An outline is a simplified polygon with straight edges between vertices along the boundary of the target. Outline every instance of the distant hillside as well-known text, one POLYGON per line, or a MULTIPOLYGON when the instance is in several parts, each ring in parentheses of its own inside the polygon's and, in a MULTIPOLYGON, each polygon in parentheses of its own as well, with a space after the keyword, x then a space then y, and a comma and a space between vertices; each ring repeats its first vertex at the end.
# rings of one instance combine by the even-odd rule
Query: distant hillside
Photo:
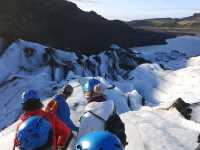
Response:
POLYGON ((175 18, 156 18, 154 19, 138 20, 128 22, 128 23, 131 27, 147 29, 152 29, 159 30, 159 28, 162 32, 162 29, 167 31, 173 30, 171 31, 175 30, 184 32, 185 31, 186 33, 190 31, 192 34, 192 32, 197 33, 195 32, 200 32, 200 13, 196 13, 192 16, 179 19, 175 18))
POLYGON ((170 36, 172 35, 156 33, 142 30, 136 30, 130 27, 124 23, 120 21, 110 21, 102 17, 94 12, 85 12, 80 9, 73 3, 69 2, 65 0, 7 0, 0 2, 0 37, 2 35, 11 41, 20 38, 31 41, 37 42, 51 46, 57 48, 64 49, 68 49, 81 50, 81 52, 90 54, 100 52, 100 51, 108 48, 110 44, 115 43, 123 47, 143 46, 144 45, 164 43, 166 38, 172 37, 170 36))

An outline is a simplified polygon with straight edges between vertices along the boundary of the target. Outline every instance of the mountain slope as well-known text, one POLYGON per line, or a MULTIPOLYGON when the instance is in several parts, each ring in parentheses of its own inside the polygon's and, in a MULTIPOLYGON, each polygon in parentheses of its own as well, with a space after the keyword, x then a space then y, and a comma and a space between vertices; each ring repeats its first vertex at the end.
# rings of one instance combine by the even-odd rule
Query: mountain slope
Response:
POLYGON ((139 20, 131 21, 127 23, 132 27, 136 27, 135 28, 139 27, 140 28, 152 30, 169 31, 174 31, 176 30, 180 32, 186 32, 186 33, 190 31, 196 33, 196 32, 200 32, 199 27, 200 29, 200 14, 198 13, 196 13, 192 16, 191 16, 183 18, 157 18, 153 19, 139 20))
POLYGON ((172 37, 171 35, 155 33, 147 31, 141 30, 136 30, 131 28, 124 23, 120 21, 110 21, 102 17, 94 12, 85 12, 80 9, 74 4, 65 0, 20 0, 9 0, 5 2, 0 2, 0 34, 4 36, 9 40, 21 38, 23 39, 45 44, 53 47, 67 50, 70 48, 74 50, 81 50, 81 52, 89 54, 96 53, 109 48, 110 44, 115 43, 123 47, 129 47, 146 45, 151 44, 155 44, 164 43, 166 38, 172 37))

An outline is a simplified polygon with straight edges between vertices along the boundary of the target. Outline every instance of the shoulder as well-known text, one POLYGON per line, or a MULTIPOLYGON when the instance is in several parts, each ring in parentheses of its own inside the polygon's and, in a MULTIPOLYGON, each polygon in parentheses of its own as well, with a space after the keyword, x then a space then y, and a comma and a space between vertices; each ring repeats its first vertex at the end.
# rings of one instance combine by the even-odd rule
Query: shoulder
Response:
POLYGON ((114 105, 113 101, 109 100, 108 101, 100 102, 93 102, 87 105, 85 109, 85 112, 89 112, 88 111, 92 112, 98 116, 104 119, 105 120, 106 120, 110 117, 109 116, 113 114, 114 110, 114 105))
POLYGON ((29 116, 25 113, 23 113, 19 118, 20 121, 23 121, 27 119, 28 117, 29 116))
POLYGON ((99 109, 114 109, 114 102, 111 100, 105 100, 107 101, 99 102, 92 102, 87 104, 85 108, 85 111, 89 111, 99 109))
POLYGON ((108 105, 110 105, 114 106, 114 101, 109 99, 108 99, 104 102, 108 105))
POLYGON ((66 100, 64 96, 60 95, 56 95, 53 100, 57 101, 58 103, 61 102, 65 102, 65 100, 66 100))
POLYGON ((108 109, 113 110, 114 108, 114 102, 111 100, 107 100, 103 102, 99 102, 99 107, 106 109, 108 109))
POLYGON ((39 109, 34 111, 28 112, 26 112, 21 115, 19 119, 20 123, 19 121, 19 126, 25 121, 31 117, 34 116, 38 115, 36 116, 40 116, 46 119, 48 119, 48 113, 41 109, 39 109))

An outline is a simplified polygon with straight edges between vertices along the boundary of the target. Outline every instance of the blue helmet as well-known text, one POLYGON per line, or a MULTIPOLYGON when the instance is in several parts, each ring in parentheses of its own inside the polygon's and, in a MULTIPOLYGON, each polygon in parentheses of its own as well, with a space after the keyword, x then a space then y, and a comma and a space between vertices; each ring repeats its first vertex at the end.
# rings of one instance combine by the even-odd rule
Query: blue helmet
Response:
POLYGON ((93 92, 95 86, 101 83, 100 82, 100 81, 94 78, 90 79, 87 83, 84 84, 83 89, 84 92, 93 92))
POLYGON ((84 149, 91 150, 124 150, 124 149, 119 139, 114 135, 109 132, 105 131, 97 131, 89 133, 84 136, 80 138, 76 144, 76 150, 86 150, 84 149))
POLYGON ((52 131, 52 125, 45 119, 41 117, 37 116, 33 116, 26 120, 25 122, 21 124, 17 133, 17 137, 19 141, 20 145, 20 149, 25 150, 32 150, 43 146, 48 143, 50 135, 50 134, 52 131))
POLYGON ((40 101, 40 98, 35 90, 26 90, 28 91, 24 91, 21 96, 21 103, 23 104, 30 100, 32 100, 32 99, 40 101))

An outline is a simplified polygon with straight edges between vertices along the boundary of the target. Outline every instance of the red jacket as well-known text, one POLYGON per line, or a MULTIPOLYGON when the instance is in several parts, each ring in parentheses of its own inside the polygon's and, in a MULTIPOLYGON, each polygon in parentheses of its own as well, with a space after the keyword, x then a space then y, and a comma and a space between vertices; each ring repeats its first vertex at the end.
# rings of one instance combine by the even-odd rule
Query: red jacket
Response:
MULTIPOLYGON (((41 109, 40 109, 29 112, 26 112, 20 116, 20 118, 21 122, 19 123, 17 127, 17 132, 18 130, 20 125, 26 120, 32 116, 40 116, 45 118, 50 122, 51 122, 54 129, 52 129, 56 132, 54 133, 56 141, 56 150, 58 146, 65 146, 66 143, 69 139, 72 133, 71 129, 62 121, 58 118, 56 114, 52 114, 41 109)), ((15 137, 15 146, 19 146, 19 143, 17 137, 15 137)))

